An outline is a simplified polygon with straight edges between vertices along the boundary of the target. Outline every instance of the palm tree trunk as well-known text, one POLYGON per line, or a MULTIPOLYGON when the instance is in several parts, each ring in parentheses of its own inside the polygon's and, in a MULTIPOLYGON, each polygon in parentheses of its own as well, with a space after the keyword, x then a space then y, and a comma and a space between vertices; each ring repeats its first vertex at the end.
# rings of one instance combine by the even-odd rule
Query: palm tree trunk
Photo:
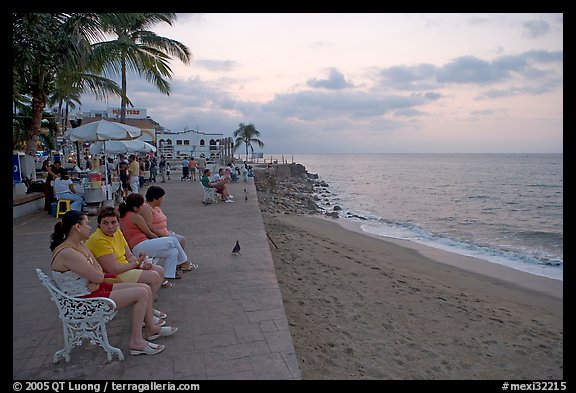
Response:
POLYGON ((40 131, 43 111, 46 103, 46 96, 42 90, 38 89, 34 91, 32 99, 32 115, 30 127, 28 131, 28 140, 26 150, 26 154, 33 156, 36 154, 40 131))
POLYGON ((127 84, 126 67, 126 63, 123 57, 122 62, 122 76, 121 87, 122 91, 121 104, 121 118, 120 122, 123 124, 126 124, 126 113, 127 99, 126 95, 127 91, 127 84))

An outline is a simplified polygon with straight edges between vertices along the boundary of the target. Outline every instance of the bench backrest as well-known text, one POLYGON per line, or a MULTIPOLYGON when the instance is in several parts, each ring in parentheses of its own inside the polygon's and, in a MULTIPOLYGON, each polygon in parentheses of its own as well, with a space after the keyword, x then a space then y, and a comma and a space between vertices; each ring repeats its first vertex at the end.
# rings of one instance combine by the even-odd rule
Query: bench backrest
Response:
POLYGON ((52 278, 46 275, 40 268, 36 268, 36 272, 40 281, 48 290, 52 299, 57 305, 59 312, 59 316, 63 321, 76 322, 90 320, 101 321, 99 320, 110 321, 117 314, 116 304, 112 299, 101 297, 88 298, 86 299, 69 296, 58 288, 52 278))

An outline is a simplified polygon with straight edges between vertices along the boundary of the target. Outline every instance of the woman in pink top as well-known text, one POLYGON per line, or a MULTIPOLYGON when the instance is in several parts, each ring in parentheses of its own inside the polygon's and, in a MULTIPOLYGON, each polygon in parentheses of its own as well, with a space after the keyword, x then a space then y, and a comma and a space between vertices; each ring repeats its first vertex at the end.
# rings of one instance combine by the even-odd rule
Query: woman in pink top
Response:
MULTIPOLYGON (((133 193, 126 198, 126 202, 121 203, 118 209, 120 212, 120 224, 122 232, 134 254, 137 255, 143 253, 153 258, 164 258, 164 268, 165 278, 170 279, 180 279, 181 275, 177 271, 177 266, 186 263, 188 258, 177 239, 171 236, 159 237, 154 233, 150 229, 142 217, 138 213, 144 204, 144 198, 141 194, 133 193)), ((172 287, 171 283, 165 281, 162 285, 165 287, 172 287)))
MULTIPOLYGON (((182 248, 184 249, 186 244, 186 238, 183 236, 168 229, 167 218, 160 207, 162 203, 165 191, 162 187, 156 186, 150 186, 146 192, 146 202, 139 211, 139 213, 144 219, 146 223, 152 232, 159 237, 171 236, 176 238, 179 242, 182 248)), ((196 269, 199 265, 187 262, 178 266, 179 269, 183 271, 188 271, 196 269)))

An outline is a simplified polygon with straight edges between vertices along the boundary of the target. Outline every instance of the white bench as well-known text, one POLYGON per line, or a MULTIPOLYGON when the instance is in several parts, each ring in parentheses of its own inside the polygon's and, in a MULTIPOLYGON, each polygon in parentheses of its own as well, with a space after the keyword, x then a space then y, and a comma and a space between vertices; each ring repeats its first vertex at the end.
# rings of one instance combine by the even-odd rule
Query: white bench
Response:
POLYGON ((206 204, 214 203, 218 203, 219 199, 217 192, 215 188, 207 187, 205 187, 200 181, 200 184, 203 190, 203 203, 206 204))
POLYGON ((36 272, 40 281, 48 290, 59 311, 59 317, 62 321, 63 325, 64 343, 64 348, 54 353, 54 363, 58 363, 60 357, 63 356, 67 362, 70 362, 70 354, 73 347, 82 345, 84 339, 89 339, 93 345, 99 344, 107 353, 108 361, 111 361, 114 353, 121 362, 125 357, 119 348, 111 346, 108 340, 106 324, 112 320, 117 313, 116 304, 112 299, 102 297, 88 298, 78 298, 67 295, 58 288, 52 278, 48 277, 41 269, 36 268, 36 272))

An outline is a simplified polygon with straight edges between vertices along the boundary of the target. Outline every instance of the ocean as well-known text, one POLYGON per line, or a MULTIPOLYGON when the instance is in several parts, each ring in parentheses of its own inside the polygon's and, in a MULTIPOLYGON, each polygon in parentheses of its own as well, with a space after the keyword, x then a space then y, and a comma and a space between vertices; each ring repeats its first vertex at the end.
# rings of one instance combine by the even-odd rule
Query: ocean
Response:
POLYGON ((563 154, 297 154, 284 156, 305 166, 308 172, 316 174, 329 185, 326 192, 320 193, 318 205, 329 213, 339 206, 340 219, 360 222, 362 231, 384 237, 409 240, 448 251, 481 259, 488 263, 496 263, 527 272, 563 281, 563 154))

